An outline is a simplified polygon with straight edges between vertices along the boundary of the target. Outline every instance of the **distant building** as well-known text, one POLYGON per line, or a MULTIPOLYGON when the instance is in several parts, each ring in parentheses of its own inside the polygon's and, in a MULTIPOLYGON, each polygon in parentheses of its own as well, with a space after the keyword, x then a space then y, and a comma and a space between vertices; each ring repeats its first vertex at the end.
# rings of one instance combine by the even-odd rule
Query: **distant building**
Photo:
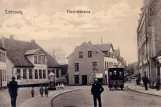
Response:
POLYGON ((6 87, 7 85, 7 79, 6 66, 6 50, 4 48, 0 47, 0 88, 6 87))
POLYGON ((100 80, 98 81, 104 82, 102 83, 106 84, 108 79, 107 78, 107 72, 108 68, 114 65, 118 64, 117 58, 115 57, 114 53, 114 49, 112 44, 111 43, 107 44, 97 44, 95 45, 90 42, 85 42, 80 45, 81 46, 76 46, 76 47, 72 53, 68 56, 68 70, 69 84, 71 85, 82 84, 80 85, 92 84, 94 76, 100 80))
POLYGON ((1 39, 0 44, 5 50, 6 48, 7 58, 6 56, 7 66, 7 76, 8 80, 6 81, 10 81, 11 77, 14 76, 15 76, 19 84, 37 84, 44 83, 48 81, 48 75, 51 71, 52 72, 55 74, 57 82, 60 78, 58 77, 61 77, 61 71, 60 64, 50 55, 43 49, 33 40, 30 42, 15 40, 13 36, 12 36, 9 38, 2 37, 1 39))

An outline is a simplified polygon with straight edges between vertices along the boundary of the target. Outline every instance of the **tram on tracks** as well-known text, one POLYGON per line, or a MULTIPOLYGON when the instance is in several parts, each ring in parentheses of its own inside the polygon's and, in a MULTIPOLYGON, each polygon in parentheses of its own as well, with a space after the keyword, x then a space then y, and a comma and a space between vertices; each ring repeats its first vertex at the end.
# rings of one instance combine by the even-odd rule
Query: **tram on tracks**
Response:
POLYGON ((124 72, 125 74, 124 69, 123 67, 112 67, 108 69, 108 84, 110 91, 112 88, 116 89, 120 88, 122 91, 124 87, 124 81, 125 83, 124 78, 125 78, 124 75, 125 75, 124 72))

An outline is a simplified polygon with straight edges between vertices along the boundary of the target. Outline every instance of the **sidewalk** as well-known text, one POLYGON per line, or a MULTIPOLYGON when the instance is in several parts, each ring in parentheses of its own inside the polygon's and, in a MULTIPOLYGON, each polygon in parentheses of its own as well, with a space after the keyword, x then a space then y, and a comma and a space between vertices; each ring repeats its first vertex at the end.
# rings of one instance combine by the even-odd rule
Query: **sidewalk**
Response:
POLYGON ((145 88, 141 86, 139 86, 135 84, 128 84, 128 88, 133 91, 142 93, 152 95, 161 97, 161 90, 159 91, 158 91, 155 89, 148 88, 148 90, 145 90, 145 88))
POLYGON ((39 95, 38 95, 33 98, 31 98, 25 101, 19 105, 17 106, 20 107, 51 107, 51 101, 53 98, 58 96, 58 95, 72 91, 74 91, 84 88, 82 87, 71 87, 67 86, 67 87, 64 88, 66 89, 60 89, 52 91, 49 91, 49 96, 47 97, 42 97, 39 95))

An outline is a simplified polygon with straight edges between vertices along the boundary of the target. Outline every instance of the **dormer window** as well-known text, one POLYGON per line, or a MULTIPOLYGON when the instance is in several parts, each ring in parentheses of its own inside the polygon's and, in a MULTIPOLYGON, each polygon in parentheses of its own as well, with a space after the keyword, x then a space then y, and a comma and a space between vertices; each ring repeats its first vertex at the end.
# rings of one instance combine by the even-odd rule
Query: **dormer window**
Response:
POLYGON ((45 55, 34 55, 34 64, 46 64, 46 59, 45 55))
POLYGON ((83 52, 79 52, 79 58, 83 58, 83 52))

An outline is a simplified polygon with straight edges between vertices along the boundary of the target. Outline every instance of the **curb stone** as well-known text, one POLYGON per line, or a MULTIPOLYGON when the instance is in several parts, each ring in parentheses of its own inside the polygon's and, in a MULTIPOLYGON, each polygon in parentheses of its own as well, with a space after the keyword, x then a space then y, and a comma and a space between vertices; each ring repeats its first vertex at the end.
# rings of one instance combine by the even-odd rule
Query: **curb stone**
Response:
POLYGON ((161 95, 158 95, 149 93, 143 92, 133 89, 129 86, 128 85, 128 89, 130 89, 132 91, 145 94, 154 96, 161 97, 161 95))
POLYGON ((53 102, 55 98, 59 97, 61 95, 75 91, 82 90, 80 89, 72 89, 74 90, 69 90, 58 94, 54 96, 51 100, 49 105, 51 105, 48 107, 54 107, 53 103, 51 102, 53 102))

